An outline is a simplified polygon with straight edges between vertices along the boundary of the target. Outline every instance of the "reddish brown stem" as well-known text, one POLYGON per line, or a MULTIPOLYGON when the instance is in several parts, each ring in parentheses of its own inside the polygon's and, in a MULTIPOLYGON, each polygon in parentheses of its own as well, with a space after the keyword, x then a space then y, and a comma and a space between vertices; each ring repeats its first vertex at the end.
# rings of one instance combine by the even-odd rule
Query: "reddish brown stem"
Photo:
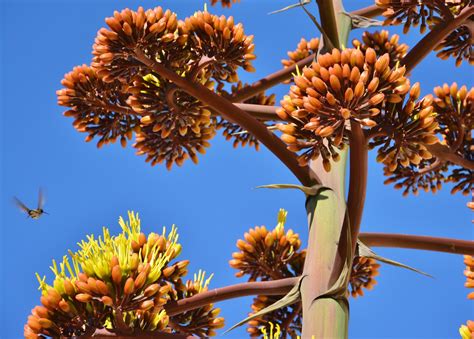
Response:
POLYGON ((444 161, 448 161, 467 169, 474 170, 474 162, 464 158, 451 151, 449 147, 438 143, 431 145, 426 145, 427 150, 434 156, 444 161))
POLYGON ((273 281, 253 282, 242 283, 215 289, 204 292, 188 298, 179 300, 173 303, 168 303, 165 305, 166 313, 170 316, 176 315, 193 309, 213 303, 225 300, 244 296, 255 295, 283 295, 290 291, 293 286, 298 282, 299 277, 287 278, 273 281))
POLYGON ((281 83, 286 80, 292 78, 292 74, 296 72, 296 68, 302 69, 305 66, 310 65, 313 61, 316 55, 312 54, 296 63, 296 64, 286 68, 284 68, 261 79, 255 82, 251 85, 242 89, 233 95, 231 99, 234 102, 240 102, 244 101, 265 90, 281 83))
POLYGON ((300 181, 304 185, 309 186, 315 184, 317 180, 312 179, 310 170, 308 166, 303 167, 299 165, 294 154, 286 149, 285 144, 276 136, 268 130, 264 124, 234 105, 228 100, 223 97, 218 95, 199 83, 191 82, 165 67, 161 64, 150 59, 138 48, 135 51, 135 58, 158 74, 174 83, 189 94, 193 96, 212 108, 225 118, 235 122, 248 131, 260 141, 282 161, 293 173, 300 181))
POLYGON ((406 67, 408 73, 435 48, 447 35, 460 26, 474 14, 474 6, 468 6, 462 10, 460 14, 451 20, 446 20, 438 24, 422 39, 412 48, 402 61, 402 62, 406 67))
POLYGON ((382 14, 384 11, 384 9, 376 5, 370 5, 372 6, 365 7, 351 12, 351 14, 357 15, 369 18, 373 18, 378 16, 382 14))
POLYGON ((275 112, 278 107, 276 106, 272 106, 252 104, 236 103, 234 105, 253 116, 253 117, 258 119, 262 121, 282 121, 282 119, 278 117, 275 112))
POLYGON ((358 238, 365 244, 369 246, 380 247, 385 247, 406 248, 424 250, 461 254, 474 255, 474 241, 473 241, 434 237, 399 234, 373 233, 361 233, 358 238))
POLYGON ((368 170, 368 145, 362 129, 359 123, 351 120, 350 154, 350 175, 348 199, 348 205, 349 222, 351 230, 351 235, 353 254, 355 250, 362 217, 366 193, 368 170))

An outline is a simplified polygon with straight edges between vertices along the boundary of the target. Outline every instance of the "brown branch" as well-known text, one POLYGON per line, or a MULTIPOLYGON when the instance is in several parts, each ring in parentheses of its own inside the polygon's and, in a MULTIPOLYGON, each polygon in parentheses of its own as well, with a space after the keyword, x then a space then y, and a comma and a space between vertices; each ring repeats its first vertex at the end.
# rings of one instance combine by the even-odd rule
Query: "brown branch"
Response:
POLYGON ((349 220, 351 231, 352 248, 354 253, 356 246, 357 238, 360 228, 365 200, 366 195, 366 191, 368 171, 368 145, 362 129, 359 123, 351 120, 350 155, 350 175, 348 199, 348 208, 349 220))
POLYGON ((166 313, 170 316, 176 315, 193 309, 213 303, 225 300, 244 296, 257 295, 283 295, 290 291, 293 286, 298 282, 299 277, 295 277, 271 281, 251 282, 242 283, 215 289, 200 293, 192 297, 182 299, 172 303, 168 302, 165 306, 166 313))
POLYGON ((474 14, 474 6, 468 6, 461 11, 461 13, 451 20, 446 20, 439 23, 422 39, 416 44, 404 58, 402 62, 406 67, 408 73, 438 45, 447 35, 460 26, 474 14))
POLYGON ((350 13, 352 14, 369 18, 373 18, 378 16, 382 14, 384 11, 384 9, 376 5, 373 5, 366 7, 356 10, 350 13))
POLYGON ((231 99, 234 102, 240 102, 244 101, 265 90, 281 83, 291 78, 293 73, 296 73, 296 68, 302 69, 303 67, 311 64, 315 58, 315 54, 312 54, 296 63, 296 64, 286 68, 280 69, 280 70, 265 77, 255 82, 251 85, 242 89, 234 94, 231 99))
POLYGON ((455 164, 470 170, 474 170, 474 162, 460 156, 452 152, 450 148, 446 146, 438 143, 431 145, 426 145, 427 150, 434 156, 439 159, 443 161, 448 161, 455 164))
POLYGON ((458 254, 474 255, 474 241, 424 236, 400 234, 374 233, 360 233, 359 238, 363 243, 369 246, 380 247, 385 247, 404 248, 424 250, 434 251, 458 254))
POLYGON ((278 117, 275 112, 278 106, 259 105, 255 104, 234 103, 234 105, 238 107, 249 114, 253 116, 253 117, 262 121, 282 121, 282 119, 278 117))
POLYGON ((228 100, 220 96, 199 83, 189 81, 170 70, 163 65, 150 59, 138 48, 135 51, 135 58, 161 76, 171 81, 189 94, 193 96, 212 108, 227 119, 234 121, 253 135, 280 159, 293 173, 300 181, 304 185, 310 186, 319 181, 315 179, 315 174, 311 175, 311 172, 308 166, 303 167, 298 164, 294 153, 287 150, 285 144, 276 136, 272 132, 267 130, 266 126, 234 105, 228 100))

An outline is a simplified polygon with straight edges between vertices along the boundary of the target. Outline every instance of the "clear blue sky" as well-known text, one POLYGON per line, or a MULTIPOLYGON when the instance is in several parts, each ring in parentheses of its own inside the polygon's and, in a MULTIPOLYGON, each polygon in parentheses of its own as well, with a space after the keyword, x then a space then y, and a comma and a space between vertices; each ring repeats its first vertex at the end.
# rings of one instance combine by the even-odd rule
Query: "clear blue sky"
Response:
MULTIPOLYGON (((151 167, 129 147, 124 150, 117 144, 98 150, 93 143, 83 143, 84 136, 71 127, 72 119, 61 116, 63 108, 57 106, 55 93, 64 74, 76 65, 90 62, 92 44, 97 31, 115 9, 162 6, 171 9, 183 18, 204 7, 203 1, 185 0, 164 1, 86 0, 2 0, 0 5, 1 77, 0 93, 1 107, 1 241, 0 318, 1 338, 20 338, 27 317, 32 307, 40 302, 35 273, 48 274, 52 258, 59 259, 89 233, 101 233, 102 226, 109 226, 113 234, 118 232, 117 218, 131 210, 139 212, 145 232, 159 231, 163 225, 177 224, 183 249, 182 257, 191 259, 190 271, 204 270, 216 273, 210 287, 218 287, 243 281, 234 277, 235 271, 228 266, 236 241, 250 227, 264 224, 273 228, 279 207, 289 210, 288 225, 305 237, 306 223, 303 195, 297 192, 254 190, 255 186, 271 183, 297 183, 295 179, 268 150, 234 149, 220 137, 215 138, 210 149, 197 166, 188 161, 183 168, 176 168, 169 172, 163 167, 151 167), (12 196, 16 195, 28 204, 36 204, 39 186, 47 190, 46 210, 51 214, 37 221, 27 219, 11 203, 12 196)), ((431 279, 397 268, 382 266, 377 286, 364 297, 351 301, 350 338, 458 338, 458 327, 474 314, 474 303, 466 300, 462 256, 418 251, 378 249, 379 253, 429 272, 436 278, 431 279)), ((399 192, 383 184, 382 167, 374 162, 372 153, 366 206, 362 231, 395 232, 473 239, 472 215, 465 206, 468 198, 459 195, 451 196, 447 187, 440 193, 403 198, 399 192)), ((246 33, 255 35, 257 60, 253 63, 258 73, 242 75, 242 80, 250 82, 280 68, 280 60, 296 46, 302 36, 308 38, 318 35, 309 19, 298 9, 272 16, 266 14, 296 1, 242 0, 241 4, 225 10, 218 6, 210 9, 213 13, 231 15, 244 24, 246 33)), ((472 67, 455 68, 453 61, 441 61, 432 55, 413 72, 412 81, 420 81, 425 95, 437 84, 454 81, 472 86, 472 67)), ((228 328, 250 311, 251 297, 219 303, 228 328)), ((346 1, 348 10, 368 5, 370 1, 346 1)), ((228 334, 229 338, 245 337, 244 328, 228 334)), ((419 36, 415 34, 401 39, 412 46, 419 36)), ((284 95, 284 88, 276 88, 277 95, 284 95)), ((355 31, 352 35, 360 36, 363 31, 355 31)))

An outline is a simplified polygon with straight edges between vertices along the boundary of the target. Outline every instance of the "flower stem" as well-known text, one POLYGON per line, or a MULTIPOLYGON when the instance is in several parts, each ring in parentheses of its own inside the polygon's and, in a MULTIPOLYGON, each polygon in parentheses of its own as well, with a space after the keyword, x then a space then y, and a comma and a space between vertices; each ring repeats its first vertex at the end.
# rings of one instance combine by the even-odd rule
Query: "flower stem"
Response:
POLYGON ((434 251, 458 254, 474 255, 474 241, 461 240, 455 239, 413 235, 380 233, 361 233, 358 238, 365 244, 369 246, 380 247, 387 247, 404 248, 424 250, 434 251))
POLYGON ((351 14, 357 15, 369 18, 373 18, 376 17, 380 15, 384 12, 384 9, 376 5, 372 5, 353 11, 351 14))
POLYGON ((242 89, 233 95, 231 100, 234 102, 240 102, 244 101, 261 92, 265 90, 281 83, 286 80, 290 79, 296 71, 297 67, 301 69, 305 66, 309 65, 313 62, 315 55, 313 54, 301 60, 294 65, 284 68, 261 79, 255 82, 251 85, 242 89))
POLYGON ((278 280, 257 282, 247 282, 210 290, 203 292, 191 297, 179 300, 173 303, 168 302, 165 306, 166 313, 170 316, 176 315, 193 309, 224 300, 245 296, 256 295, 283 295, 290 291, 293 286, 299 281, 299 277, 292 278, 287 278, 278 280))
POLYGON ((426 145, 427 150, 435 157, 439 159, 444 161, 448 161, 467 169, 474 170, 474 162, 460 156, 455 153, 448 147, 439 143, 430 145, 426 145))
POLYGON ((348 202, 347 206, 348 210, 351 230, 352 249, 354 254, 357 241, 357 237, 360 229, 365 199, 368 173, 368 145, 362 129, 359 123, 351 121, 350 154, 350 178, 349 185, 348 202))

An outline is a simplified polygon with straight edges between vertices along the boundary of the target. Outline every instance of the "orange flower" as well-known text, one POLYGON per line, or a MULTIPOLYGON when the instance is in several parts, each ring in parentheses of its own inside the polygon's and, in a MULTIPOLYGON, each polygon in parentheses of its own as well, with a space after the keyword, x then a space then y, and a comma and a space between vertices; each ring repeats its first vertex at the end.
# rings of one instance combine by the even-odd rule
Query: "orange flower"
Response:
POLYGON ((301 165, 306 165, 309 160, 322 156, 325 169, 330 170, 330 159, 337 161, 339 156, 337 150, 343 148, 348 142, 348 125, 349 121, 357 122, 365 128, 374 128, 377 124, 376 118, 380 113, 386 102, 399 102, 404 95, 409 91, 409 80, 404 76, 405 68, 390 68, 390 57, 388 53, 378 58, 374 49, 368 47, 364 53, 359 49, 346 49, 342 52, 336 49, 329 53, 317 56, 317 62, 303 69, 301 74, 294 78, 295 85, 291 86, 289 95, 285 96, 281 102, 282 108, 277 111, 280 118, 289 123, 276 125, 283 133, 281 139, 288 144, 288 149, 295 152, 303 151, 298 158, 301 165))

